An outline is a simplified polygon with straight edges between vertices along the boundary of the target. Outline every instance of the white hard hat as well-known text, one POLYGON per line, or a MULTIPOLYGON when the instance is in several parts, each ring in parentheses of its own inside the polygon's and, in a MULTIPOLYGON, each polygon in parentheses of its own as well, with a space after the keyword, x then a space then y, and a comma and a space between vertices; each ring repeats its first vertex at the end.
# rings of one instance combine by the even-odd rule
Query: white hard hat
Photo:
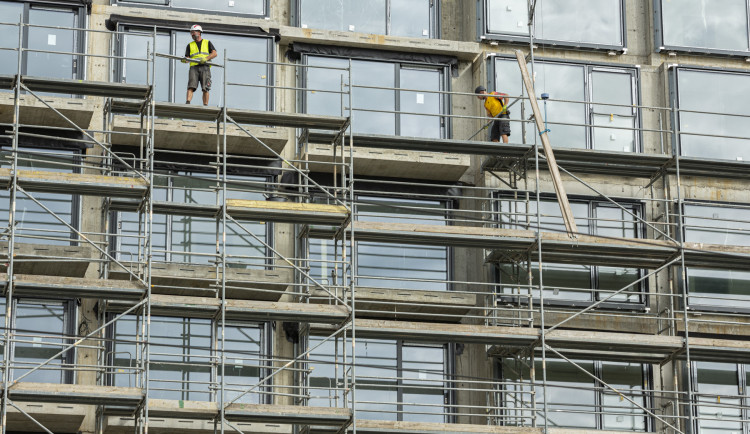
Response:
POLYGON ((193 31, 197 31, 202 33, 203 31, 201 26, 196 24, 190 28, 191 33, 193 31))

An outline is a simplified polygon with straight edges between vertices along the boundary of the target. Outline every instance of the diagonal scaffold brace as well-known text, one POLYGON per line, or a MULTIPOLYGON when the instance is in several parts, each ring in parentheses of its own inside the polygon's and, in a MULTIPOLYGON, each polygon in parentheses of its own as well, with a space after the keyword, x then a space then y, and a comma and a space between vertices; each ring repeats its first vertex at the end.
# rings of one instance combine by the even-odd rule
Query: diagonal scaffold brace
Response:
POLYGON ((568 235, 572 238, 577 238, 578 232, 574 217, 571 210, 567 195, 562 182, 560 173, 552 149, 548 134, 544 124, 544 119, 538 105, 532 80, 527 70, 525 57, 520 50, 516 50, 516 56, 525 86, 528 93, 530 103, 533 113, 535 122, 538 129, 547 163, 552 179, 557 198, 568 235))

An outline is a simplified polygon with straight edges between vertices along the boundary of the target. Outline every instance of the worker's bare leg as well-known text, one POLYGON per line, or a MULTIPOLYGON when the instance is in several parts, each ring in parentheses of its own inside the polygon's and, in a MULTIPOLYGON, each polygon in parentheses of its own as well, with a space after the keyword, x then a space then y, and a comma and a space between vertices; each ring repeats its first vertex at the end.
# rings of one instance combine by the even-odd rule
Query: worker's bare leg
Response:
POLYGON ((189 88, 188 87, 186 98, 186 103, 190 103, 193 97, 193 94, 195 89, 189 88))
POLYGON ((209 99, 209 92, 207 91, 203 91, 202 97, 203 101, 203 105, 208 105, 209 99))
POLYGON ((504 135, 500 136, 502 137, 502 142, 507 144, 508 142, 509 144, 509 139, 508 135, 504 135))

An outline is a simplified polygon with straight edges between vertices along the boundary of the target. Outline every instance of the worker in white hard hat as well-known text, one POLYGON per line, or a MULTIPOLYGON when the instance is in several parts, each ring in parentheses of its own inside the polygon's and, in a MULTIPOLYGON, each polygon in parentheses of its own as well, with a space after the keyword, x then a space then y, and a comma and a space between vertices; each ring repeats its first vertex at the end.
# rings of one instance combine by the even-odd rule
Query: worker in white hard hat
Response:
POLYGON ((211 75, 210 66, 208 62, 217 56, 217 51, 210 41, 202 38, 202 26, 195 24, 190 28, 190 34, 193 40, 187 45, 185 53, 185 58, 181 61, 184 63, 190 62, 187 91, 186 104, 190 104, 194 93, 200 83, 203 94, 203 104, 208 105, 211 82, 211 75))

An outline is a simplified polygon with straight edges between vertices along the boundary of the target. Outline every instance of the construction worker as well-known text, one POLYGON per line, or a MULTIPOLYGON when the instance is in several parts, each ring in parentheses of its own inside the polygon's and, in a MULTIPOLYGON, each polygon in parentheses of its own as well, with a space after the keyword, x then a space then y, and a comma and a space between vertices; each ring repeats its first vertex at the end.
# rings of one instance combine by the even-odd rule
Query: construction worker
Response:
POLYGON ((216 49, 210 41, 202 38, 202 27, 196 24, 191 27, 190 32, 193 41, 188 44, 186 48, 185 55, 182 63, 190 62, 186 100, 186 104, 190 104, 194 93, 200 83, 203 94, 203 104, 208 106, 211 83, 211 75, 209 61, 217 57, 216 49))
POLYGON ((493 92, 488 94, 485 87, 479 85, 475 90, 478 100, 483 100, 487 115, 490 117, 499 119, 493 122, 491 127, 490 138, 491 142, 498 142, 502 136, 503 143, 508 143, 511 132, 509 118, 509 111, 507 110, 508 100, 507 94, 503 93, 493 92))

